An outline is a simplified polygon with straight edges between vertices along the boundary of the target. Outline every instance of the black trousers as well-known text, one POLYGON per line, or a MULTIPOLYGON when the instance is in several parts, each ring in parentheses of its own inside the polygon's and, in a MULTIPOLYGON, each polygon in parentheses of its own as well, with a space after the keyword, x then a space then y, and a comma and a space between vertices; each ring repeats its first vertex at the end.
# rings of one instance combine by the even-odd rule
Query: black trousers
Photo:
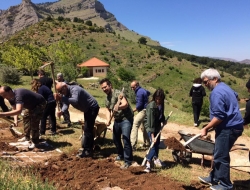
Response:
POLYGON ((45 134, 46 128, 46 121, 48 116, 50 117, 51 127, 52 125, 51 131, 56 132, 56 119, 55 115, 56 105, 56 101, 51 102, 47 103, 47 104, 44 111, 41 121, 40 132, 40 134, 45 134))
POLYGON ((198 124, 200 114, 202 106, 202 103, 192 103, 193 110, 194 122, 194 123, 198 124))
POLYGON ((99 107, 95 108, 92 108, 88 110, 88 111, 84 113, 84 138, 82 138, 82 147, 84 150, 85 151, 89 151, 89 152, 93 150, 94 142, 94 136, 93 131, 96 117, 97 117, 99 111, 99 107))

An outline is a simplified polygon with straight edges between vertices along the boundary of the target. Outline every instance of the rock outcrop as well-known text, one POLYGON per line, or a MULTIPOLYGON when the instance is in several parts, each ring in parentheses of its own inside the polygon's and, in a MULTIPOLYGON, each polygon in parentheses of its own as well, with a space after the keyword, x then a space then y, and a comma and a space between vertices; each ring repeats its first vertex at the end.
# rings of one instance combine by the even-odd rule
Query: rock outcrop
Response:
POLYGON ((102 3, 98 1, 94 0, 81 0, 73 1, 69 0, 59 1, 51 3, 44 3, 34 4, 29 0, 22 0, 21 4, 15 6, 11 6, 8 10, 0 10, 0 38, 2 38, 13 34, 16 32, 36 23, 41 19, 46 18, 48 15, 58 17, 57 15, 69 18, 73 20, 75 16, 84 20, 94 20, 94 22, 98 22, 100 26, 106 27, 107 25, 109 30, 115 29, 122 30, 128 30, 125 26, 117 21, 115 17, 112 13, 106 11, 102 3))
POLYGON ((23 29, 38 22, 40 18, 39 17, 36 10, 36 6, 29 0, 22 0, 22 4, 15 6, 11 6, 8 10, 4 11, 3 10, 0 16, 0 38, 10 35, 14 34, 14 33, 23 29))

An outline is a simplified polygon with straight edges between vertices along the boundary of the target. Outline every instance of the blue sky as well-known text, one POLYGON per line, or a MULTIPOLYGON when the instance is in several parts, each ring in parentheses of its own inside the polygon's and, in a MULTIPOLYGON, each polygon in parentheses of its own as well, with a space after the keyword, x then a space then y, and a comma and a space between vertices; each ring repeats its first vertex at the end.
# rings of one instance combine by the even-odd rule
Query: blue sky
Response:
MULTIPOLYGON (((130 29, 136 32, 149 37, 154 40, 159 41, 161 45, 170 49, 199 56, 231 58, 240 61, 244 59, 250 59, 250 0, 155 0, 99 0, 104 6, 106 10, 114 14, 118 21, 130 29)), ((20 4, 22 0, 1 0, 0 9, 6 9, 10 6, 20 4)), ((53 0, 32 0, 33 3, 48 2, 53 2, 53 0)))

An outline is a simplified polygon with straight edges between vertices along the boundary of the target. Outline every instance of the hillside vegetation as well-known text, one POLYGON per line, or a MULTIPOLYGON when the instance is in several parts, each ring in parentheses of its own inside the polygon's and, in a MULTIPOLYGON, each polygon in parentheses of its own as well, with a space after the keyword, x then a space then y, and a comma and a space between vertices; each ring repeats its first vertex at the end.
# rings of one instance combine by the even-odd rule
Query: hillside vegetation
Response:
POLYGON ((35 55, 40 55, 36 61, 32 62, 32 71, 35 75, 37 69, 45 61, 51 61, 51 58, 55 57, 55 72, 62 72, 62 68, 66 65, 70 65, 74 70, 76 65, 93 57, 96 57, 110 64, 110 69, 109 76, 115 81, 118 88, 125 83, 127 88, 130 81, 121 80, 121 67, 129 76, 140 81, 141 85, 147 88, 152 92, 159 87, 163 88, 167 95, 167 101, 175 108, 180 109, 185 111, 184 107, 191 107, 189 93, 194 78, 199 77, 203 70, 212 66, 221 71, 223 81, 230 85, 234 90, 238 92, 240 98, 246 98, 248 95, 245 86, 245 84, 249 77, 248 73, 249 69, 247 65, 230 62, 185 54, 167 49, 162 47, 138 43, 128 38, 122 37, 119 33, 108 31, 100 25, 100 27, 90 21, 84 21, 76 18, 72 21, 69 19, 62 17, 55 18, 47 17, 48 18, 19 32, 12 36, 8 41, 4 42, 0 48, 2 64, 11 65, 24 71, 28 68, 27 63, 23 62, 23 64, 15 65, 16 60, 18 56, 17 54, 8 59, 4 55, 10 51, 13 47, 22 48, 32 47, 30 53, 39 52, 35 55), (50 47, 54 46, 62 41, 66 44, 68 49, 64 51, 64 56, 69 56, 63 59, 50 54, 56 54, 57 49, 51 51, 50 47), (75 49, 79 49, 81 53, 71 59, 70 54, 73 54, 75 49))

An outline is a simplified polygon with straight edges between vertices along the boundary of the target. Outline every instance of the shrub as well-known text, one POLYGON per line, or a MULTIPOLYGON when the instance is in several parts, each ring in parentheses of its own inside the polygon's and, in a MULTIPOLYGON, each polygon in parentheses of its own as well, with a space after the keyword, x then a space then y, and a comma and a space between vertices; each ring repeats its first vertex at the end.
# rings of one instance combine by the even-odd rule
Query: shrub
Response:
POLYGON ((12 67, 9 67, 5 66, 1 68, 0 77, 0 79, 1 83, 8 84, 19 84, 21 79, 22 73, 20 72, 16 69, 12 67))
POLYGON ((128 81, 136 80, 135 79, 135 75, 133 73, 129 71, 124 68, 119 68, 117 72, 119 77, 121 78, 121 80, 129 82, 128 81))

